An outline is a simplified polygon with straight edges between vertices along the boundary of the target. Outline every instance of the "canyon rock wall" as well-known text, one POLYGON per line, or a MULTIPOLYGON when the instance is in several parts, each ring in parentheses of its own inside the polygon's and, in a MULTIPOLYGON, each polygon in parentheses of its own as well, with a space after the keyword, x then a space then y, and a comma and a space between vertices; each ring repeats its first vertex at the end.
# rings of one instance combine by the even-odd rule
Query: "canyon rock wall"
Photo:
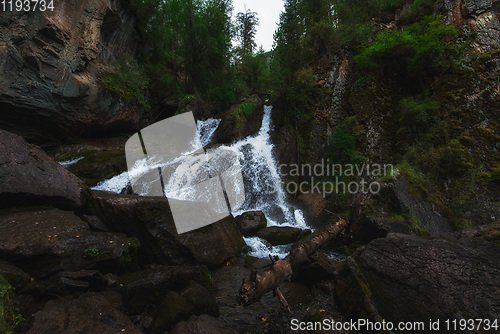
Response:
POLYGON ((103 89, 99 83, 99 77, 113 69, 114 64, 126 55, 135 55, 139 37, 136 28, 136 20, 127 5, 118 0, 54 1, 54 10, 42 12, 5 12, 0 18, 0 128, 14 132, 30 140, 41 142, 69 136, 86 136, 117 131, 136 130, 141 124, 145 114, 144 108, 132 101, 126 100, 103 89))

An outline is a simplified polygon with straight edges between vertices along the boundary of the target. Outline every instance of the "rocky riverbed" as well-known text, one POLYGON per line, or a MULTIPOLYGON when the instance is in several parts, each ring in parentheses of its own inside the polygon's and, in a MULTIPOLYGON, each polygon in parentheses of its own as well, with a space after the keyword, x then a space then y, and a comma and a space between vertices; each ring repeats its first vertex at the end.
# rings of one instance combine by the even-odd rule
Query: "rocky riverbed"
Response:
MULTIPOLYGON (((238 304, 236 297, 243 278, 249 277, 253 271, 269 266, 270 260, 247 256, 248 248, 242 238, 258 235, 272 244, 290 243, 302 239, 301 235, 309 232, 294 228, 267 227, 265 216, 259 212, 249 212, 235 218, 230 217, 202 229, 177 235, 167 199, 90 190, 84 182, 52 159, 41 149, 6 131, 0 131, 0 195, 2 199, 0 217, 0 273, 10 287, 6 307, 24 320, 17 330, 30 333, 146 332, 151 333, 289 333, 292 319, 304 321, 363 319, 401 321, 474 317, 499 318, 500 265, 498 256, 500 225, 495 223, 458 232, 447 233, 439 230, 437 236, 418 236, 401 221, 367 216, 362 205, 354 207, 349 230, 327 245, 326 253, 332 250, 344 253, 347 259, 333 258, 320 251, 311 256, 308 263, 280 287, 292 314, 269 292, 258 302, 246 307, 238 304)), ((56 150, 51 153, 60 158, 61 152, 56 150)))

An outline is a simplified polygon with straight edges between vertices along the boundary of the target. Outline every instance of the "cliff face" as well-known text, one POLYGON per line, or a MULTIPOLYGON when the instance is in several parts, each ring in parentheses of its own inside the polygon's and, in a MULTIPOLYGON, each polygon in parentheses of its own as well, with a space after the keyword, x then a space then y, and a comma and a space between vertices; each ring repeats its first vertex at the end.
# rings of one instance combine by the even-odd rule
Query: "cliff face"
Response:
POLYGON ((42 141, 69 136, 83 136, 116 130, 134 130, 139 127, 144 114, 144 109, 137 104, 123 99, 104 90, 99 84, 98 76, 110 69, 115 62, 126 54, 135 54, 138 37, 135 27, 135 18, 120 0, 69 0, 56 2, 54 12, 21 12, 3 13, 0 19, 0 111, 0 128, 11 131, 33 140, 42 141))

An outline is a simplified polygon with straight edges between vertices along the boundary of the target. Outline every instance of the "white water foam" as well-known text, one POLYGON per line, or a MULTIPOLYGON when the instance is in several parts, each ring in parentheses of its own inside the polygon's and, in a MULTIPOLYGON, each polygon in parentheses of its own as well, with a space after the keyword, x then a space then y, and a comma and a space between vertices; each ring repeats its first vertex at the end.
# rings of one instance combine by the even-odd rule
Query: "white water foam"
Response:
POLYGON ((272 246, 268 243, 258 237, 244 237, 245 242, 252 250, 247 255, 259 258, 268 258, 269 255, 274 256, 278 256, 281 260, 288 255, 291 249, 291 245, 272 246))
POLYGON ((200 120, 197 121, 197 127, 200 137, 201 143, 203 147, 207 145, 212 142, 212 137, 215 132, 221 121, 221 119, 217 119, 211 118, 204 121, 200 120))
POLYGON ((64 161, 59 162, 59 164, 66 168, 69 166, 77 163, 83 159, 84 159, 84 157, 80 157, 75 159, 64 161))
MULTIPOLYGON (((265 106, 261 128, 256 135, 248 137, 229 146, 223 146, 218 149, 233 151, 239 159, 243 176, 243 185, 245 189, 245 201, 241 207, 234 211, 231 215, 236 216, 248 211, 261 211, 265 214, 269 226, 284 226, 297 227, 303 229, 310 228, 305 221, 302 211, 291 207, 286 200, 286 195, 282 187, 281 180, 273 153, 273 145, 270 139, 272 106, 265 106)), ((141 175, 152 169, 165 168, 174 170, 165 186, 165 192, 173 196, 175 190, 194 184, 208 176, 205 175, 207 169, 202 166, 208 162, 203 155, 191 156, 187 153, 165 164, 157 164, 151 159, 145 159, 137 162, 129 172, 133 175, 141 175)), ((252 249, 250 255, 260 257, 267 257, 268 254, 281 256, 288 254, 289 246, 279 246, 271 247, 258 237, 244 239, 252 249)), ((129 185, 129 174, 126 172, 102 182, 92 189, 112 191, 120 193, 129 185)), ((198 129, 203 147, 209 142, 221 120, 210 119, 205 121, 198 121, 198 129)), ((178 199, 189 199, 189 192, 177 192, 174 197, 178 199)))

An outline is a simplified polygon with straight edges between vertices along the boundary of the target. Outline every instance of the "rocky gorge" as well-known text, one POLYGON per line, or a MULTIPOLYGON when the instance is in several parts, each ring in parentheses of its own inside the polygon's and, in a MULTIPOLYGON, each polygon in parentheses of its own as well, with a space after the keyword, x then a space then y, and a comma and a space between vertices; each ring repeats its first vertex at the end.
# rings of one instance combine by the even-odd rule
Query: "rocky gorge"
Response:
MULTIPOLYGON (((290 333, 293 318, 309 324, 331 319, 341 323, 365 318, 371 321, 414 322, 455 319, 487 319, 500 322, 500 234, 497 168, 498 163, 499 39, 499 1, 442 1, 433 9, 452 25, 466 25, 474 31, 472 48, 481 55, 467 63, 467 78, 433 78, 432 98, 445 100, 442 117, 449 117, 454 126, 445 136, 452 144, 442 152, 436 143, 439 178, 430 181, 405 165, 397 165, 397 174, 380 177, 381 190, 378 194, 328 195, 305 192, 287 197, 292 208, 300 208, 312 230, 325 225, 341 216, 349 222, 346 230, 308 257, 307 262, 279 287, 291 310, 270 292, 249 306, 240 305, 236 297, 243 279, 272 266, 270 258, 253 256, 247 238, 261 238, 270 252, 277 246, 289 245, 291 249, 312 232, 302 227, 274 226, 262 211, 251 211, 227 217, 207 227, 178 235, 167 198, 134 195, 130 189, 113 192, 91 189, 100 183, 126 171, 124 144, 129 136, 154 121, 152 113, 141 103, 106 88, 101 79, 125 56, 134 56, 141 36, 128 0, 69 1, 59 4, 52 13, 1 13, 0 28, 0 204, 0 332, 27 333, 290 333), (469 176, 482 180, 478 189, 464 180, 469 176), (467 174, 466 159, 474 163, 477 174, 467 174), (454 159, 456 151, 464 155, 464 159, 454 159), (463 176, 456 185, 455 175, 463 176), (465 212, 455 215, 458 207, 465 212)), ((357 130, 356 145, 368 162, 393 162, 402 146, 411 144, 413 127, 395 122, 404 116, 392 114, 412 82, 405 86, 389 70, 379 77, 364 81, 354 90, 353 57, 349 50, 338 49, 315 63, 315 86, 329 91, 324 102, 313 107, 312 118, 304 117, 294 124, 287 122, 285 106, 276 101, 270 135, 274 145, 274 155, 280 164, 316 163, 329 154, 337 125, 346 120, 357 130)), ((237 104, 220 113, 196 101, 174 107, 182 111, 193 111, 197 119, 222 118, 210 145, 231 144, 257 134, 265 114, 263 96, 249 95, 244 101, 252 106, 246 115, 237 104)), ((375 19, 388 26, 396 18, 390 17, 375 19)), ((481 327, 460 332, 496 332, 481 327)), ((378 332, 362 329, 337 332, 378 332)))

